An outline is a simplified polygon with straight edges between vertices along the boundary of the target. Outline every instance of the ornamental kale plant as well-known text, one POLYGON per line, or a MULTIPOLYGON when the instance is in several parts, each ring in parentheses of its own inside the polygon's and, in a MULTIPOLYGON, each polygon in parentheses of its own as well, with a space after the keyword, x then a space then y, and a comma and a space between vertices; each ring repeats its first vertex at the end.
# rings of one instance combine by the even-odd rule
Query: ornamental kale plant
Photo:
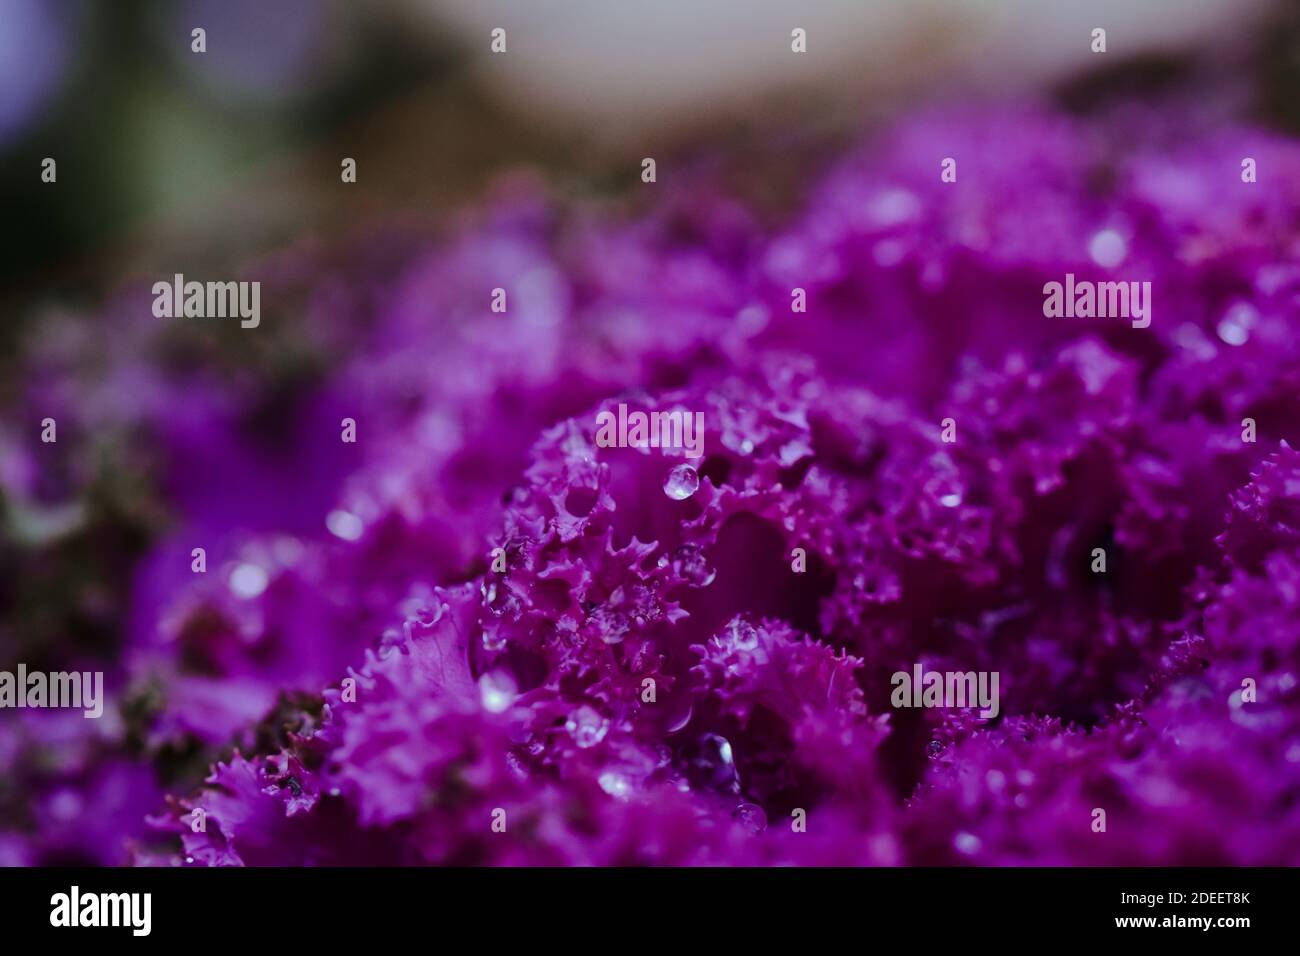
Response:
MULTIPOLYGON (((873 133, 814 177, 815 186, 774 219, 713 170, 658 183, 637 206, 564 198, 545 181, 513 176, 436 239, 402 232, 338 244, 302 243, 245 268, 262 283, 260 328, 152 318, 148 280, 128 283, 97 315, 49 323, 27 347, 17 419, 58 419, 57 446, 5 432, 3 497, 30 554, 15 589, 54 575, 59 555, 87 548, 122 603, 104 720, 30 709, 0 721, 0 863, 305 864, 1300 864, 1300 144, 1181 101, 1080 116, 1028 103, 918 113, 873 133), (1148 326, 1097 310, 1045 315, 1044 288, 1069 276, 1094 283, 1149 282, 1148 326), (998 706, 896 706, 895 674, 997 674, 998 706), (700 453, 643 436, 597 441, 601 422, 630 412, 703 423, 700 453)), ((6 659, 71 665, 95 658, 76 638, 113 614, 74 604, 75 628, 42 646, 24 644, 68 619, 3 633, 6 659)))

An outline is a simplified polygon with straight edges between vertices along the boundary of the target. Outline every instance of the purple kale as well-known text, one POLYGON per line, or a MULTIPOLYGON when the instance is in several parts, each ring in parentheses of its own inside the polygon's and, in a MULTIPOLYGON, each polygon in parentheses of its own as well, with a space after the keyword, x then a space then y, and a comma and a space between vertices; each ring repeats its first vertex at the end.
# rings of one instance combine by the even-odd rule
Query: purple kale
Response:
MULTIPOLYGON (((53 770, 43 761, 65 732, 41 720, 0 725, 0 861, 122 860, 153 864, 1293 864, 1300 861, 1300 460, 1296 142, 1226 125, 1208 109, 1178 101, 1159 117, 1133 107, 1084 117, 1026 104, 920 113, 875 133, 824 174, 778 223, 709 175, 670 187, 634 214, 554 199, 533 179, 511 178, 443 237, 393 235, 362 250, 304 245, 253 265, 283 309, 281 338, 247 371, 218 345, 129 320, 103 357, 75 335, 35 343, 23 407, 29 419, 53 408, 68 429, 52 473, 6 430, 0 486, 48 539, 88 533, 76 505, 94 471, 84 435, 114 428, 151 487, 114 493, 142 534, 107 734, 63 748, 78 758, 53 770), (1066 276, 1152 282, 1152 324, 1044 315, 1044 286, 1066 276), (1000 675, 997 714, 975 704, 914 708, 893 702, 894 679, 913 670, 1000 675), (599 440, 602 415, 700 415, 702 449, 599 440), (1243 150, 1271 177, 1241 182, 1243 150), (957 182, 939 178, 943 157, 957 158, 957 182), (339 442, 343 418, 357 423, 357 443, 339 442), (190 549, 202 546, 208 569, 193 573, 190 549)), ((132 286, 111 309, 133 315, 147 299, 132 286)))

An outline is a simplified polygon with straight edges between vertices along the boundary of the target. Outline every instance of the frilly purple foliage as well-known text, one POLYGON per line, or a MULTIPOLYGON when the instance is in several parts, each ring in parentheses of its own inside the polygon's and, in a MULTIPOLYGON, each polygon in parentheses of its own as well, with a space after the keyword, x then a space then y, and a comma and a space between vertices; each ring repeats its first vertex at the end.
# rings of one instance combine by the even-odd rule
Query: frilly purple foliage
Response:
MULTIPOLYGON (((108 730, 31 718, 0 733, 8 832, 0 833, 0 862, 57 860, 73 828, 82 858, 161 864, 1300 864, 1300 452, 1300 145, 1179 112, 1181 127, 1132 110, 1087 119, 1018 106, 920 114, 874 137, 828 172, 788 223, 775 230, 714 183, 671 189, 632 221, 585 207, 557 208, 532 181, 513 181, 437 245, 382 242, 352 259, 308 246, 259 265, 268 295, 296 303, 318 373, 299 382, 291 400, 208 359, 150 369, 138 360, 163 332, 134 326, 97 372, 75 371, 66 343, 35 351, 28 407, 57 408, 81 431, 115 424, 155 462, 175 520, 136 569, 126 661, 108 730), (680 501, 662 490, 680 451, 596 445, 596 414, 617 407, 702 411, 707 431, 697 490, 680 501), (1113 320, 1043 318, 1042 285, 1069 272, 1151 279, 1156 302, 1149 330, 1113 320), (1001 673, 1001 715, 890 707, 890 674, 924 668, 1001 673), (1103 230, 1125 253, 1114 271, 1098 266, 1089 244, 1103 230), (214 761, 202 783, 170 768, 179 753, 214 761), (230 588, 231 570, 248 564, 264 573, 253 593, 230 588), (940 156, 960 156, 960 182, 943 185, 934 170, 940 156), (208 541, 210 573, 190 574, 189 547, 208 541), (336 443, 341 416, 358 421, 357 445, 336 443), (1244 154, 1258 159, 1261 183, 1239 182, 1244 154), (509 290, 507 313, 485 308, 496 286, 509 290), (251 440, 251 422, 274 428, 278 444, 251 440), (793 286, 807 290, 807 313, 790 312, 793 286), (1258 442, 1241 441, 1243 417, 1258 421, 1258 442), (1088 567, 1095 547, 1107 551, 1105 575, 1088 567), (956 421, 958 441, 940 442, 943 418, 956 421), (1090 828, 1096 807, 1107 810, 1107 832, 1090 828), (66 746, 62 733, 103 736, 66 746)), ((4 476, 6 496, 41 499, 31 449, 17 448, 4 476)), ((141 289, 109 310, 140 310, 141 289)), ((68 487, 86 461, 66 462, 68 487)))

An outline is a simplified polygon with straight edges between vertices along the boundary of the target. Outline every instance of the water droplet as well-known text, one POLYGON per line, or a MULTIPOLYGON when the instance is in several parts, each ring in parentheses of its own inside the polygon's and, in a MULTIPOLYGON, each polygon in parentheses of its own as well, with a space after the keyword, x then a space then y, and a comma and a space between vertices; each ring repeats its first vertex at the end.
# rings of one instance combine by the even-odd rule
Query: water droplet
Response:
MULTIPOLYGON (((671 561, 672 570, 681 580, 691 587, 700 588, 706 587, 712 583, 716 577, 716 572, 709 564, 702 548, 694 544, 688 543, 680 546, 673 553, 671 561)), ((665 562, 662 558, 660 564, 662 567, 665 562)))
POLYGON ((1249 340, 1250 332, 1257 320, 1257 313, 1253 307, 1246 303, 1238 303, 1229 308, 1216 327, 1217 336, 1225 343, 1231 346, 1241 346, 1249 340))
POLYGON ((739 794, 739 780, 731 745, 726 738, 712 734, 704 734, 685 754, 687 775, 692 786, 723 793, 739 794))
POLYGON ((946 508, 955 508, 963 504, 965 487, 955 466, 947 455, 939 454, 931 457, 930 464, 935 473, 927 479, 924 490, 946 508))
POLYGON ((670 711, 671 717, 667 722, 667 731, 672 734, 680 731, 687 726, 693 715, 693 702, 683 696, 672 700, 678 709, 675 713, 670 711))
POLYGON ((1117 231, 1113 229, 1105 229, 1095 234, 1090 240, 1088 250, 1090 257, 1099 265, 1105 268, 1112 268, 1123 262, 1127 254, 1127 244, 1123 236, 1117 231))
POLYGON ((583 705, 572 711, 566 722, 566 729, 578 747, 586 749, 599 744, 604 738, 608 729, 608 721, 593 708, 587 705, 583 705))
POLYGON ((944 751, 944 746, 942 742, 935 740, 929 742, 927 749, 927 753, 932 757, 940 755, 944 751))
POLYGON ((759 833, 765 830, 768 822, 764 810, 756 804, 748 803, 742 803, 736 807, 733 813, 733 818, 745 829, 752 833, 759 833))
POLYGON ((680 501, 690 498, 697 490, 699 486, 699 479, 695 468, 687 464, 681 464, 674 467, 669 473, 664 483, 663 490, 669 498, 680 501))
POLYGON ((619 799, 625 799, 630 795, 631 787, 629 781, 622 774, 612 771, 605 771, 598 776, 598 785, 608 794, 619 799))
POLYGON ((266 571, 258 565, 245 563, 237 566, 231 574, 229 581, 232 592, 241 599, 250 600, 257 597, 264 592, 269 583, 269 577, 266 571))
POLYGON ((343 510, 334 510, 329 513, 326 519, 327 529, 335 536, 346 541, 356 541, 361 537, 364 529, 362 521, 355 515, 343 510))
POLYGON ((517 686, 511 676, 498 670, 481 675, 478 681, 481 699, 484 708, 491 713, 502 713, 509 709, 517 697, 517 686))

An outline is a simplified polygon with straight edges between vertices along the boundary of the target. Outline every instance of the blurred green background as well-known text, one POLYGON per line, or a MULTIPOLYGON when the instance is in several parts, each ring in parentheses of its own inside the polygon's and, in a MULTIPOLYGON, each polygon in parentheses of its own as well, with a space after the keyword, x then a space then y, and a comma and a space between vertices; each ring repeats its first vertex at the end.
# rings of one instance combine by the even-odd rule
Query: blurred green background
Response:
POLYGON ((862 120, 932 95, 1063 90, 1076 106, 1125 84, 1155 84, 1196 71, 1219 71, 1258 117, 1287 128, 1300 129, 1300 3, 1295 0, 1150 0, 1144 3, 1061 0, 788 0, 719 0, 704 7, 681 0, 640 3, 623 0, 378 0, 362 4, 326 0, 0 0, 0 309, 0 352, 12 357, 24 324, 49 305, 92 308, 117 281, 200 261, 222 267, 263 250, 313 236, 332 236, 403 217, 427 225, 452 205, 470 201, 501 170, 524 165, 556 173, 554 181, 601 193, 633 180, 623 174, 628 160, 720 144, 755 160, 749 174, 780 192, 780 162, 794 128, 799 143, 850 135, 862 120), (809 67, 785 61, 790 23, 809 25, 809 67), (1088 57, 1087 23, 1105 23, 1113 47, 1105 58, 1088 57), (489 24, 509 25, 511 52, 495 59, 488 52, 489 24), (340 189, 339 162, 346 155, 359 161, 359 182, 340 189), (40 183, 41 160, 58 160, 57 186, 40 183), (190 52, 190 29, 207 30, 207 54, 190 52))

